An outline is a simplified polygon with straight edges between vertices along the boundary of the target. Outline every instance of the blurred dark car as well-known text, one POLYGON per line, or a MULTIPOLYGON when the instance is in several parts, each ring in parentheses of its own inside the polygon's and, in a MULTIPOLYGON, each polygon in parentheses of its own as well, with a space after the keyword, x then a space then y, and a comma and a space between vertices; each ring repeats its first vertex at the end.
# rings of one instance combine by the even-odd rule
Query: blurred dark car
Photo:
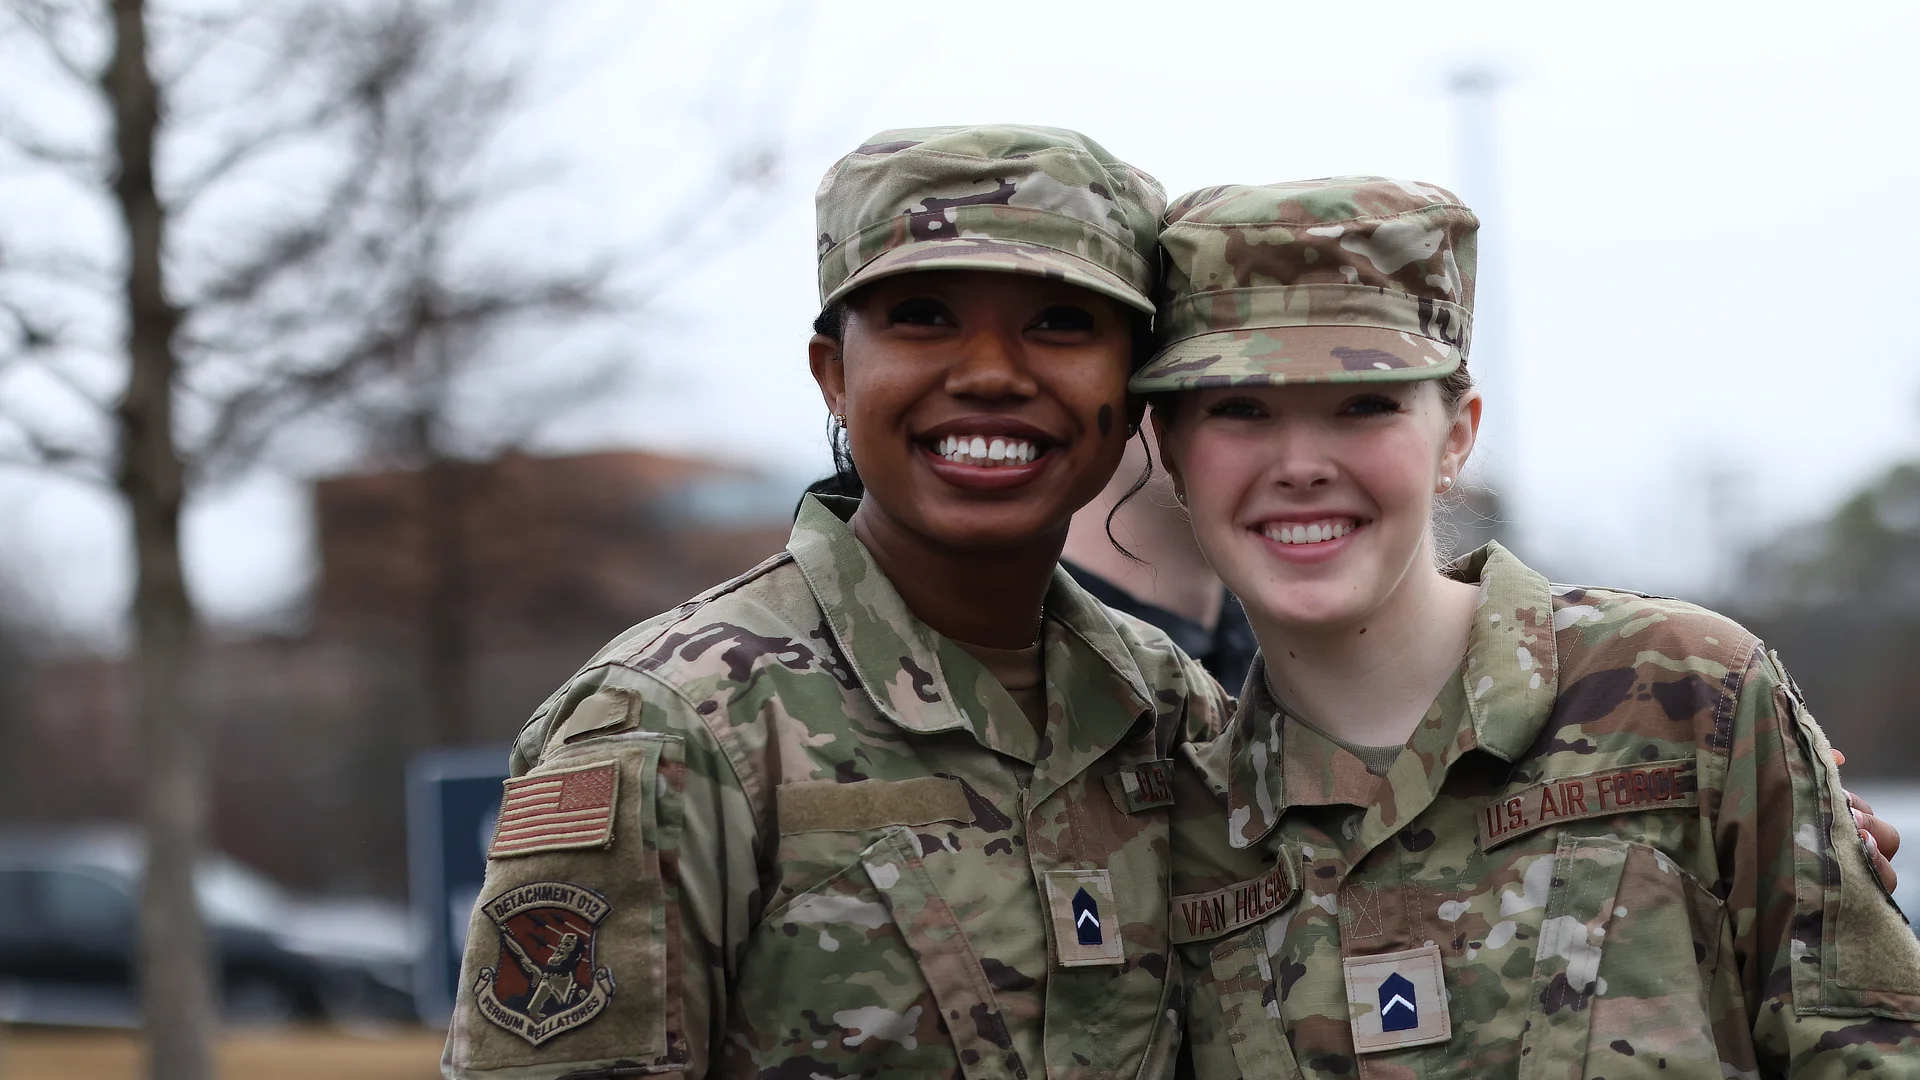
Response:
MULTIPOLYGON (((74 831, 0 832, 0 1022, 104 1026, 137 1025, 139 1012, 132 974, 137 952, 138 890, 144 862, 143 845, 124 827, 74 831)), ((233 859, 215 854, 204 857, 196 871, 196 885, 211 940, 218 952, 220 1002, 228 1023, 267 1024, 303 1020, 412 1020, 411 975, 415 940, 404 908, 377 901, 337 901, 296 897, 233 859)))

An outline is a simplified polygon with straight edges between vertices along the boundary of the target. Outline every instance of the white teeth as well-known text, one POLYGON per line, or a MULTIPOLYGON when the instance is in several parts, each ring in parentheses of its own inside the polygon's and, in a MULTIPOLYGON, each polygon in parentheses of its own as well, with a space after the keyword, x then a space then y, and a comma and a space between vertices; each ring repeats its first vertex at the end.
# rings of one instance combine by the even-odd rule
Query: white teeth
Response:
POLYGON ((1351 519, 1331 519, 1306 525, 1290 525, 1270 524, 1261 531, 1268 538, 1282 544, 1316 544, 1343 537, 1359 526, 1351 519))
POLYGON ((1027 464, 1039 456, 1039 450, 1029 441, 1014 438, 975 436, 946 436, 937 442, 935 449, 940 456, 956 463, 983 467, 1027 464))

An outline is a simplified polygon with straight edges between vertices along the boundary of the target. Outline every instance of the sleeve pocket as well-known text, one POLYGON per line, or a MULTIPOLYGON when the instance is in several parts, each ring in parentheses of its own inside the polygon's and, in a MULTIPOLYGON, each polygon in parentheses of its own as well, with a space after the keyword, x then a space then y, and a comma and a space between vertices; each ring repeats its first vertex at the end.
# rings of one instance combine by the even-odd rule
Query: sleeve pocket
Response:
POLYGON ((1795 1011, 1815 1015, 1846 1016, 1870 1015, 1899 1020, 1920 1020, 1920 942, 1880 883, 1855 828, 1826 736, 1795 693, 1782 693, 1792 711, 1796 733, 1811 772, 1818 810, 1813 819, 1798 821, 1794 839, 1796 915, 1793 925, 1793 990, 1795 1011))

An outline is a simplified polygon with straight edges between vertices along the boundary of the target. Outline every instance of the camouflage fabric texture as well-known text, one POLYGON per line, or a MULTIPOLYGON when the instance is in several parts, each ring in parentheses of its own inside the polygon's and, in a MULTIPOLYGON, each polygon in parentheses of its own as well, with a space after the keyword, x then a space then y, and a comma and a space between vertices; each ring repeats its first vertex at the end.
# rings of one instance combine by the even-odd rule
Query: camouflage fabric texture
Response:
POLYGON ((1190 752, 1176 828, 1175 931, 1191 983, 1190 1047, 1199 1077, 1456 1078, 1920 1077, 1920 946, 1872 873, 1821 732, 1775 657, 1732 621, 1684 603, 1606 590, 1552 586, 1495 544, 1455 564, 1450 572, 1482 589, 1466 662, 1383 777, 1276 705, 1258 668, 1226 737, 1190 752), (1213 827, 1184 803, 1212 796, 1213 827))
POLYGON ((552 796, 547 817, 515 817, 507 854, 493 859, 473 924, 443 1069, 450 1078, 622 1077, 669 1071, 697 1077, 1153 1078, 1171 1076, 1185 1004, 1169 930, 1171 772, 1186 726, 1218 731, 1227 703, 1216 684, 1154 629, 1103 608, 1060 571, 1046 600, 1047 726, 1039 732, 973 656, 916 620, 841 517, 853 502, 808 500, 783 555, 619 637, 548 701, 523 730, 513 755, 510 806, 552 796), (610 790, 611 842, 583 842, 581 816, 600 822, 599 799, 610 790), (609 769, 599 785, 568 804, 565 785, 609 769), (551 993, 513 973, 524 951, 551 993), (583 1021, 597 985, 605 1001, 583 1021))
POLYGON ((1262 186, 1230 185, 1205 188, 1181 197, 1168 209, 1160 236, 1165 266, 1156 331, 1161 347, 1130 383, 1134 392, 1143 394, 1226 386, 1318 382, 1398 381, 1445 377, 1464 363, 1469 348, 1478 219, 1449 192, 1428 184, 1375 177, 1340 177, 1262 186))
POLYGON ((1021 273, 1068 281, 1151 314, 1157 265, 1156 240, 1165 194, 1153 177, 1117 159, 1088 137, 1065 129, 1008 125, 893 129, 879 133, 831 166, 816 194, 820 296, 827 306, 867 283, 900 273, 933 269, 978 270, 1021 273))

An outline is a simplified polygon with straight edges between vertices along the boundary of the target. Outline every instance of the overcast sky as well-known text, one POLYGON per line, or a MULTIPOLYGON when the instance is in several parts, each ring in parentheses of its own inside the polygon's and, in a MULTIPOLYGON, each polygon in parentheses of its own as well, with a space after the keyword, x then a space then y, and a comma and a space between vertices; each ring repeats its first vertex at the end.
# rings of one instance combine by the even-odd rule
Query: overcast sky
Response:
MULTIPOLYGON (((881 128, 999 120, 1076 127, 1160 178, 1171 196, 1201 185, 1369 172, 1432 181, 1457 189, 1486 222, 1475 362, 1491 400, 1479 471, 1507 495, 1524 555, 1561 576, 1699 595, 1715 586, 1732 543, 1821 513, 1890 461, 1920 452, 1920 346, 1909 328, 1920 127, 1920 4, 1446 3, 1029 4, 963 11, 879 2, 701 4, 646 16, 624 0, 606 0, 548 34, 538 81, 543 101, 506 154, 570 161, 569 208, 510 239, 531 251, 591 242, 643 243, 666 212, 683 212, 710 145, 745 131, 778 131, 790 149, 780 186, 712 238, 715 256, 676 276, 633 348, 647 366, 640 389, 554 431, 553 449, 640 446, 719 456, 802 478, 825 471, 824 412, 804 365, 804 340, 815 309, 811 191, 832 159, 881 128), (1480 169, 1465 161, 1451 75, 1476 64, 1500 72, 1496 157, 1480 169)), ((128 584, 120 523, 104 498, 0 477, 0 544, 35 599, 72 626, 108 626, 128 584)), ((311 570, 303 487, 268 476, 195 506, 187 527, 194 589, 215 618, 242 618, 289 603, 311 570)))

